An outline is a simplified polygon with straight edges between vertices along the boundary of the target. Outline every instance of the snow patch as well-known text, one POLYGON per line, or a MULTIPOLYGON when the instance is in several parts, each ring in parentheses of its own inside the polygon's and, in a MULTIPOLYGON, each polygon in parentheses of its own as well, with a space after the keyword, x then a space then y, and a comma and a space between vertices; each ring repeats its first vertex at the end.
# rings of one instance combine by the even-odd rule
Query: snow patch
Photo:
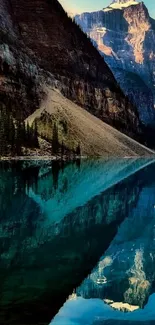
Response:
POLYGON ((109 7, 106 8, 102 10, 105 12, 112 11, 113 9, 109 7))
POLYGON ((133 5, 137 5, 140 3, 134 0, 129 0, 129 1, 122 3, 124 2, 115 2, 113 3, 108 7, 102 10, 105 12, 110 11, 113 9, 120 9, 120 10, 131 6, 133 5))
POLYGON ((84 324, 91 325, 96 324, 101 321, 106 320, 113 320, 136 321, 141 322, 146 321, 150 321, 155 320, 155 293, 150 298, 148 303, 143 310, 139 309, 132 312, 124 313, 118 310, 115 310, 110 306, 105 303, 99 299, 85 299, 78 297, 72 300, 68 300, 60 310, 59 312, 50 324, 51 325, 86 325, 84 324))

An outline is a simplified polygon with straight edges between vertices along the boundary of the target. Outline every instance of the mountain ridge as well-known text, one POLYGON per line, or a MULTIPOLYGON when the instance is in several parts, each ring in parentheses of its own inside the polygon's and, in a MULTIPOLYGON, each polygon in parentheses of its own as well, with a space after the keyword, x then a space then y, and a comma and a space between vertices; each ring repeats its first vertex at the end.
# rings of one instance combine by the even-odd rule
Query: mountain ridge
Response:
POLYGON ((128 95, 132 103, 138 107, 138 109, 141 121, 146 125, 155 126, 155 113, 154 106, 155 100, 154 77, 155 66, 154 61, 154 56, 155 22, 149 15, 148 10, 144 3, 135 1, 135 5, 131 5, 126 7, 122 7, 120 11, 118 8, 112 8, 108 11, 109 6, 105 9, 90 13, 83 13, 80 15, 75 16, 75 20, 82 28, 87 35, 91 38, 93 43, 102 55, 109 66, 112 70, 116 79, 126 95, 128 95), (133 89, 129 88, 124 82, 130 72, 136 75, 143 81, 144 85, 143 87, 141 83, 137 83, 139 90, 139 95, 134 88, 134 78, 130 79, 133 84, 133 89), (124 71, 122 77, 118 79, 118 75, 121 75, 121 71, 124 71))
MULTIPOLYGON (((141 138, 142 133, 141 124, 136 106, 130 103, 128 97, 124 95, 111 71, 101 55, 93 45, 90 40, 72 20, 67 15, 60 4, 55 0, 31 0, 25 1, 9 0, 6 2, 3 0, 0 7, 1 11, 0 34, 1 34, 0 53, 0 71, 1 75, 0 90, 1 94, 0 99, 0 103, 7 114, 11 113, 17 120, 23 121, 40 108, 45 97, 46 97, 45 86, 52 86, 59 90, 65 97, 81 107, 85 109, 96 117, 137 140, 141 138)), ((48 127, 51 131, 50 144, 52 139, 52 131, 54 126, 55 120, 51 121, 45 120, 44 128, 48 127)), ((57 124, 58 132, 61 128, 61 125, 57 124)), ((38 128, 38 134, 42 137, 41 131, 38 128)))

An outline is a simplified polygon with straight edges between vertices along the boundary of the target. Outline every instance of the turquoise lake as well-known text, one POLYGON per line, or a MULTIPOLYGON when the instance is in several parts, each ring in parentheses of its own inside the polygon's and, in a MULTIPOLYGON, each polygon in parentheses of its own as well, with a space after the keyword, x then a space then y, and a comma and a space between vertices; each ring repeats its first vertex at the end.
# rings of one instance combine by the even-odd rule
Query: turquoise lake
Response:
POLYGON ((146 159, 96 159, 71 162, 50 161, 0 161, 0 324, 15 325, 142 325, 155 325, 155 160, 146 159))

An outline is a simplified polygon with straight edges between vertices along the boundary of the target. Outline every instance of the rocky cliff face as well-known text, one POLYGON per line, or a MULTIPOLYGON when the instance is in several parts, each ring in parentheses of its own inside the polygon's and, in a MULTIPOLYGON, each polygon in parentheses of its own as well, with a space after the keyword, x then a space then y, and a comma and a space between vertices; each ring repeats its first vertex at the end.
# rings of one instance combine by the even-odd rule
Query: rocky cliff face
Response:
POLYGON ((148 11, 143 2, 129 1, 120 1, 116 0, 108 7, 96 12, 88 13, 84 13, 75 17, 75 20, 90 37, 95 45, 103 56, 110 67, 124 92, 128 95, 131 101, 138 107, 141 120, 146 125, 155 125, 155 113, 154 109, 155 95, 155 90, 154 86, 155 82, 155 49, 154 45, 155 35, 155 21, 150 18, 148 11))
POLYGON ((138 138, 140 133, 140 123, 138 113, 136 108, 123 93, 120 89, 112 73, 105 62, 103 58, 93 46, 90 41, 73 21, 66 14, 57 0, 49 0, 32 1, 2 0, 0 10, 1 17, 0 28, 1 35, 0 54, 0 71, 1 75, 0 86, 1 95, 0 98, 2 103, 15 114, 20 113, 25 118, 36 110, 39 106, 43 95, 43 85, 48 83, 59 88, 63 93, 67 97, 83 107, 101 119, 128 134, 138 138))

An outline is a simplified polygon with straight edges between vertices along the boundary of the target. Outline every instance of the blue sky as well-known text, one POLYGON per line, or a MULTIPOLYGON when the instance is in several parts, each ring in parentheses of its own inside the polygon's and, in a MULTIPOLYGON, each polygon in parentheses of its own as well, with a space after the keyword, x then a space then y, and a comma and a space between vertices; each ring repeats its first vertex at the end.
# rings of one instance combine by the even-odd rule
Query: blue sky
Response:
MULTIPOLYGON (((74 12, 92 11, 99 10, 108 5, 113 1, 111 0, 59 0, 59 1, 67 11, 74 12)), ((151 16, 155 18, 155 0, 145 0, 143 1, 149 10, 151 16)))

